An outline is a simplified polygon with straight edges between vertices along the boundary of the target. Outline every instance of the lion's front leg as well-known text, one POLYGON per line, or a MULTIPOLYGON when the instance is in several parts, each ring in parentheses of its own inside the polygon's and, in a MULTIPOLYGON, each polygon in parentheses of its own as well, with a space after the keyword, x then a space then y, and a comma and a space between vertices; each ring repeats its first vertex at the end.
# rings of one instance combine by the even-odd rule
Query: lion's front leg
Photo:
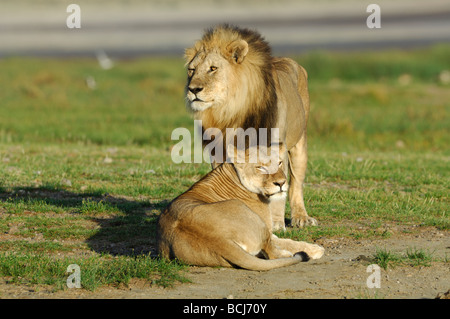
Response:
POLYGON ((286 195, 285 193, 281 193, 279 194, 273 195, 269 204, 269 208, 271 213, 272 223, 272 231, 281 230, 285 231, 285 213, 286 199, 286 195))
POLYGON ((303 183, 305 178, 307 165, 307 146, 306 137, 305 134, 293 148, 289 150, 289 166, 290 172, 289 195, 289 199, 291 210, 291 225, 295 227, 302 227, 310 225, 317 226, 318 224, 317 220, 309 216, 308 215, 305 208, 303 194, 303 183))

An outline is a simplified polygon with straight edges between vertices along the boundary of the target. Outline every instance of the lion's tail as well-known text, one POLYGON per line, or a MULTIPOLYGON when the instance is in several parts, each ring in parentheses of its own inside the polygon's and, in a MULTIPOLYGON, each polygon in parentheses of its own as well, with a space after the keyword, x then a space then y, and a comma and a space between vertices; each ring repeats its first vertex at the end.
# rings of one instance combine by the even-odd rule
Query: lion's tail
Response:
POLYGON ((309 258, 307 254, 303 252, 297 253, 292 257, 273 259, 262 259, 250 254, 243 249, 237 244, 233 242, 230 245, 229 249, 222 250, 230 252, 221 256, 225 259, 231 264, 245 269, 257 271, 265 271, 277 268, 293 265, 303 261, 307 261, 309 258))

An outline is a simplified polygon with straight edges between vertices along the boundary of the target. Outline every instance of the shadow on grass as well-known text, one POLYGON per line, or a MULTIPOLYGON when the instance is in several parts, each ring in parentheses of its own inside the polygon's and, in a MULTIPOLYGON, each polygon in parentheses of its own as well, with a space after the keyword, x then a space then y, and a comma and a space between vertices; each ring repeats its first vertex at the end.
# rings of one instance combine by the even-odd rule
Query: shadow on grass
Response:
POLYGON ((15 207, 23 206, 25 210, 33 210, 33 205, 39 205, 39 212, 46 213, 46 208, 49 212, 57 211, 87 220, 93 221, 100 226, 97 232, 86 240, 89 248, 98 253, 104 253, 114 255, 135 256, 149 253, 153 258, 157 257, 156 252, 156 225, 158 216, 170 201, 165 200, 154 202, 147 200, 131 200, 127 198, 94 192, 84 193, 75 193, 66 189, 49 186, 35 187, 17 187, 8 190, 0 187, 0 213, 8 213, 8 208, 1 208, 10 206, 15 207))

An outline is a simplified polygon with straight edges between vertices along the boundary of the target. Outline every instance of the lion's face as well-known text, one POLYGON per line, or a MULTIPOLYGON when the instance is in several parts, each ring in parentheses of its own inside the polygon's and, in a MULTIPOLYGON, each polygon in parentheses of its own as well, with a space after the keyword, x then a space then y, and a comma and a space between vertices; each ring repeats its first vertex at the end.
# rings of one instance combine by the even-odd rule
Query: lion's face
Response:
POLYGON ((276 194, 286 192, 287 190, 286 176, 283 169, 283 157, 284 147, 280 148, 266 148, 262 146, 258 147, 259 152, 256 161, 252 161, 251 149, 247 149, 245 152, 234 149, 238 153, 234 158, 233 163, 242 185, 248 190, 254 193, 269 197, 276 194))
POLYGON ((203 111, 210 107, 223 105, 234 93, 228 91, 237 91, 229 87, 229 83, 236 83, 240 80, 236 73, 236 66, 242 63, 248 52, 248 43, 243 40, 236 40, 223 47, 214 47, 210 48, 196 47, 187 49, 185 55, 187 62, 188 79, 186 87, 186 94, 188 105, 193 111, 203 111))
POLYGON ((226 83, 228 83, 228 77, 231 68, 230 64, 220 53, 212 52, 209 53, 201 52, 188 64, 188 82, 186 88, 186 96, 189 107, 194 111, 202 111, 214 105, 220 105, 224 103, 228 94, 226 83))

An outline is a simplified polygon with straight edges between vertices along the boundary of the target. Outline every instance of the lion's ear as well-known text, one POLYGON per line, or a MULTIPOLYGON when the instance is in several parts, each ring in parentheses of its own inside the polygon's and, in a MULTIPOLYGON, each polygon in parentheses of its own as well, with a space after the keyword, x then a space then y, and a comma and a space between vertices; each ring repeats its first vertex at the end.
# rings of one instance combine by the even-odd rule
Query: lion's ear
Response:
POLYGON ((227 47, 227 53, 228 51, 230 57, 234 62, 238 64, 242 62, 247 54, 249 49, 248 44, 245 40, 237 40, 230 43, 227 47))
POLYGON ((197 52, 196 48, 194 47, 190 48, 185 49, 184 56, 186 63, 189 63, 195 56, 197 52))

